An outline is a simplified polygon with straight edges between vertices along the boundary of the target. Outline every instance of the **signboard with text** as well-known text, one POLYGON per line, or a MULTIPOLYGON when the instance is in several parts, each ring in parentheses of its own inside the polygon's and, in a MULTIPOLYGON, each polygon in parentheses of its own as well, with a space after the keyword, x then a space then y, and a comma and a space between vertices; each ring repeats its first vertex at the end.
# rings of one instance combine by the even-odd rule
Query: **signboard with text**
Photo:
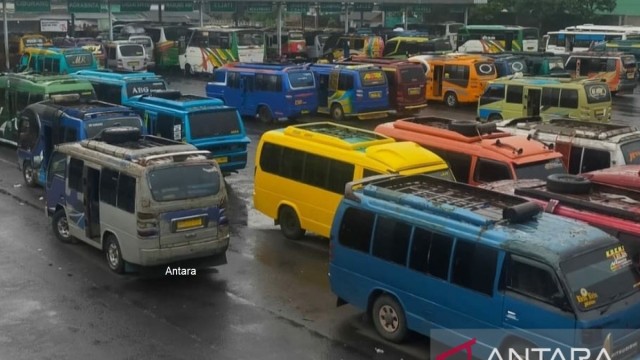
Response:
POLYGON ((236 8, 234 2, 228 1, 213 1, 215 2, 210 2, 210 11, 213 12, 235 12, 236 8))
POLYGON ((41 32, 62 32, 66 33, 68 28, 68 24, 67 20, 50 20, 42 19, 41 21, 40 19, 40 24, 41 32))
POLYGON ((273 12, 273 7, 271 2, 250 2, 246 4, 246 12, 249 13, 269 13, 273 12))
POLYGON ((100 0, 68 0, 68 9, 69 13, 97 13, 101 12, 101 5, 100 0))
POLYGON ((299 2, 290 2, 286 4, 286 10, 289 12, 307 13, 309 9, 309 3, 299 2))
POLYGON ((15 12, 51 12, 51 5, 50 0, 15 0, 15 12))
POLYGON ((192 12, 193 10, 193 3, 192 1, 188 2, 182 1, 167 1, 169 2, 165 2, 164 9, 165 11, 184 12, 192 12))
POLYGON ((374 6, 373 2, 369 3, 354 3, 352 7, 352 10, 355 11, 360 11, 365 12, 372 11, 374 6))
POLYGON ((148 2, 136 1, 130 1, 122 0, 121 3, 120 8, 120 12, 137 12, 150 11, 150 3, 148 2))
POLYGON ((324 14, 331 13, 341 13, 342 11, 342 4, 340 3, 320 3, 320 12, 324 14))

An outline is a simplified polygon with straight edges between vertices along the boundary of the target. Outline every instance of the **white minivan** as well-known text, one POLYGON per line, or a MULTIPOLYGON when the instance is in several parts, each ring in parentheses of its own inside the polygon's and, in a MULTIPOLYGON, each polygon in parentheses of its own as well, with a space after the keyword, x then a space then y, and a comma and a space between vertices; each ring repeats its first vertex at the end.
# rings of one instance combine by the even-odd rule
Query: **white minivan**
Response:
POLYGON ((129 37, 129 41, 135 43, 143 45, 145 51, 147 63, 147 69, 154 69, 155 67, 154 51, 155 47, 154 43, 151 37, 147 35, 132 35, 129 37))
POLYGON ((106 66, 107 68, 121 71, 146 71, 147 67, 147 58, 144 46, 140 44, 127 41, 114 41, 106 44, 105 46, 107 55, 106 66))

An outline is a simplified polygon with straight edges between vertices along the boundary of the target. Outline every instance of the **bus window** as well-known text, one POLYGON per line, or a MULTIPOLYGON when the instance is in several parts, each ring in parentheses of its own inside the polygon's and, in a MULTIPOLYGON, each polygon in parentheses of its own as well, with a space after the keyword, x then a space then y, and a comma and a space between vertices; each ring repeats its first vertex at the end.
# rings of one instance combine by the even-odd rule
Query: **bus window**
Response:
POLYGON ((560 107, 573 108, 578 108, 578 91, 573 89, 563 89, 560 96, 560 107))
POLYGON ((102 83, 94 83, 93 86, 94 86, 97 97, 103 101, 111 103, 120 105, 122 101, 121 100, 122 97, 121 92, 121 87, 117 85, 106 84, 102 83))
POLYGON ((236 110, 234 109, 223 111, 217 111, 213 112, 209 111, 199 112, 189 114, 189 120, 190 136, 193 141, 193 139, 208 138, 214 136, 219 136, 239 134, 241 131, 236 110))
POLYGON ((445 77, 446 81, 453 83, 462 87, 467 87, 469 79, 469 67, 465 65, 445 65, 445 77))
POLYGON ((65 154, 61 153, 55 152, 51 159, 48 172, 47 170, 47 187, 49 188, 52 182, 54 177, 57 177, 63 180, 65 176, 66 168, 66 160, 67 158, 65 154))
POLYGON ((30 111, 27 111, 20 116, 19 122, 19 128, 20 132, 19 136, 18 147, 22 149, 29 150, 33 149, 36 145, 38 139, 39 133, 39 126, 36 118, 34 113, 30 111))
POLYGON ((541 105, 544 107, 559 107, 560 89, 556 88, 555 88, 543 88, 542 93, 541 105))
POLYGON ((181 119, 173 116, 162 114, 158 114, 157 124, 157 128, 155 132, 160 136, 168 139, 172 139, 178 141, 183 139, 184 135, 184 130, 181 119))
POLYGON ((507 87, 506 102, 509 103, 521 104, 523 99, 523 86, 518 86, 510 85, 507 87))
POLYGON ((349 90, 353 89, 354 85, 354 80, 353 75, 349 74, 340 74, 339 77, 337 90, 349 90))

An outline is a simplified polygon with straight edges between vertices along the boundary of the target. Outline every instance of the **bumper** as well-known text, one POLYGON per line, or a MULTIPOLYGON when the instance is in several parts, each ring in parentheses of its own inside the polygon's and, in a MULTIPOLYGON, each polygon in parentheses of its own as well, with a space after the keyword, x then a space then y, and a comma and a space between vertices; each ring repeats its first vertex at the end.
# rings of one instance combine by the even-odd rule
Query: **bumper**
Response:
POLYGON ((390 111, 386 110, 384 111, 376 111, 364 113, 352 114, 345 114, 345 116, 356 117, 360 120, 380 119, 383 118, 388 117, 390 113, 390 111))
POLYGON ((224 238, 195 244, 172 247, 168 248, 154 249, 140 249, 138 262, 131 262, 136 265, 145 266, 152 266, 168 264, 174 262, 209 257, 226 253, 229 243, 229 236, 224 238))

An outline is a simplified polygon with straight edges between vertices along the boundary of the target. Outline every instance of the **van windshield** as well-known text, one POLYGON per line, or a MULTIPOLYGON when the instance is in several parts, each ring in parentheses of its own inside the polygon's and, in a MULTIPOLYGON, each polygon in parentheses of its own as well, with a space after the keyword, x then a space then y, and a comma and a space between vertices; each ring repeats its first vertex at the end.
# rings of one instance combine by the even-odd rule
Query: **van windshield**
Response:
POLYGON ((150 171, 148 175, 148 181, 152 196, 154 200, 160 202, 181 200, 211 196, 217 194, 220 189, 220 178, 217 168, 211 164, 194 164, 183 166, 174 166, 155 169, 150 171))
POLYGON ((144 55, 144 49, 141 45, 137 44, 139 45, 121 45, 120 48, 120 52, 124 58, 125 57, 142 56, 144 55))
POLYGON ((117 118, 101 120, 95 120, 91 122, 85 122, 85 130, 86 134, 89 139, 93 138, 100 133, 103 129, 116 126, 134 127, 142 129, 142 125, 140 119, 136 117, 130 117, 126 118, 117 118))
POLYGON ((629 165, 630 164, 640 165, 640 139, 635 141, 629 142, 625 144, 621 145, 621 150, 623 154, 625 160, 625 164, 629 165))
POLYGON ((560 264, 561 269, 565 273, 572 299, 580 310, 584 311, 607 305, 633 293, 638 291, 640 284, 640 274, 622 244, 616 244, 580 255, 569 259, 560 264))
POLYGON ((535 179, 546 180, 549 175, 554 174, 562 174, 567 172, 560 158, 542 161, 518 165, 515 166, 516 179, 535 179))
POLYGON ((364 71, 360 73, 361 80, 363 87, 371 86, 375 86, 382 85, 386 84, 386 76, 383 71, 379 70, 374 70, 370 71, 364 71))
POLYGON ((313 73, 310 71, 301 71, 289 73, 289 78, 290 84, 292 89, 305 88, 315 88, 315 83, 313 73))
POLYGON ((240 124, 237 113, 235 109, 226 109, 222 111, 206 111, 191 113, 189 115, 190 134, 192 139, 197 139, 208 138, 227 135, 236 135, 241 133, 240 124))

